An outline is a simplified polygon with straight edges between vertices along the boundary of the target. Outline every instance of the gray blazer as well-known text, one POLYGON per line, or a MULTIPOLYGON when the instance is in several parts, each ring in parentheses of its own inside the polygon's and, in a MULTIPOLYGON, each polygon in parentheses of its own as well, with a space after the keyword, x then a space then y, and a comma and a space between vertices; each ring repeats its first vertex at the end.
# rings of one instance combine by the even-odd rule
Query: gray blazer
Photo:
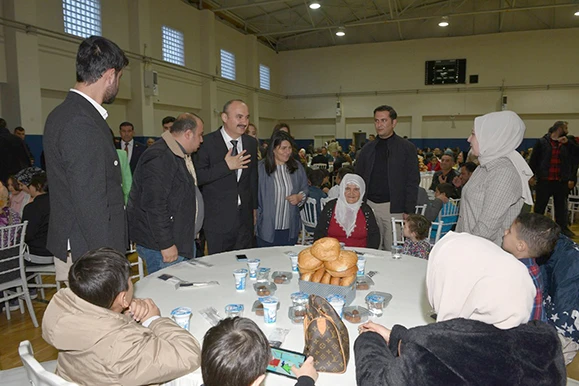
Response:
POLYGON ((49 222, 47 249, 61 260, 66 261, 67 251, 67 240, 70 241, 73 262, 88 251, 101 247, 111 247, 124 254, 127 245, 124 201, 122 189, 120 165, 110 129, 106 122, 92 104, 79 94, 70 91, 65 100, 50 113, 46 121, 43 141, 47 170, 47 176, 50 186, 50 200, 51 214, 49 222))
MULTIPOLYGON (((275 226, 275 194, 274 177, 271 175, 267 175, 265 168, 265 160, 261 160, 258 165, 258 201, 256 235, 263 240, 270 243, 274 242, 275 226)), ((292 194, 296 194, 303 191, 307 196, 309 191, 307 178, 303 166, 298 162, 298 169, 292 174, 290 174, 292 185, 292 194)), ((289 238, 296 238, 301 228, 300 207, 291 205, 292 214, 290 220, 289 238)))

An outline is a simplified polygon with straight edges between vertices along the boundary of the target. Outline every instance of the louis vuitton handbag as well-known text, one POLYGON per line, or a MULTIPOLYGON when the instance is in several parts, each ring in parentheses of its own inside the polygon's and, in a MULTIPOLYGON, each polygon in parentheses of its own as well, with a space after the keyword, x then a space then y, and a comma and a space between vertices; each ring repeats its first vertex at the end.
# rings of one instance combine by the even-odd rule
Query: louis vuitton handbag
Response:
POLYGON ((304 323, 305 342, 304 355, 314 357, 314 366, 319 372, 340 373, 345 373, 347 366, 350 352, 349 347, 349 335, 346 327, 340 317, 329 303, 322 297, 315 295, 310 295, 308 301, 304 323))

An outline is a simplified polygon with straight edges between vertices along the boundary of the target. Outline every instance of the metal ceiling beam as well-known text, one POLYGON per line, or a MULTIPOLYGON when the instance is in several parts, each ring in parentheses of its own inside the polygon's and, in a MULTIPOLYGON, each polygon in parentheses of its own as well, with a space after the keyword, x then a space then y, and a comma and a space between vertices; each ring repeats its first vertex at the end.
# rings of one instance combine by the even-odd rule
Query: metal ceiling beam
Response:
MULTIPOLYGON (((567 3, 565 4, 556 4, 510 8, 505 8, 485 10, 454 13, 446 14, 450 17, 471 16, 486 14, 492 14, 512 12, 533 11, 535 10, 570 7, 576 7, 577 3, 567 3)), ((365 21, 346 23, 344 25, 345 27, 350 28, 370 25, 394 23, 399 22, 424 21, 422 20, 436 19, 440 18, 440 15, 426 15, 424 16, 410 17, 398 19, 391 19, 371 21, 365 21)), ((256 37, 291 34, 336 28, 338 26, 319 26, 321 27, 309 28, 305 28, 293 30, 288 30, 271 32, 257 33, 256 37)))
POLYGON ((226 11, 237 9, 254 7, 273 4, 287 2, 292 0, 266 0, 268 1, 264 1, 252 3, 241 4, 229 6, 211 9, 215 12, 226 11))

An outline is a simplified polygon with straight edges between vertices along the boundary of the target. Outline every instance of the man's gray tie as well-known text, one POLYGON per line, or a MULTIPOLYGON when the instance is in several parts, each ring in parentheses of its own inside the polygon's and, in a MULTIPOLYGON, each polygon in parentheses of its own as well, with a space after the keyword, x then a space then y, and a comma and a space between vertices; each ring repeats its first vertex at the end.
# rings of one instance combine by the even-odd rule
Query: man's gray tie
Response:
POLYGON ((238 155, 238 151, 237 146, 238 140, 232 140, 230 141, 233 146, 232 152, 232 156, 236 156, 238 155))

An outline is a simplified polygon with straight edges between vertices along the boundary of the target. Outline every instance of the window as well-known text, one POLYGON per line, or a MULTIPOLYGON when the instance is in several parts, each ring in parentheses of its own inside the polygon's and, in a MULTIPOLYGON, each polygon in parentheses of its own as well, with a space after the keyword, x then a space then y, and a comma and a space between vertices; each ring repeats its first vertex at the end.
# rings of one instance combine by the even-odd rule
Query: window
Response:
POLYGON ((259 67, 259 72, 260 88, 267 90, 270 90, 270 68, 264 65, 260 64, 259 67))
POLYGON ((234 80, 236 79, 235 62, 235 55, 232 53, 225 50, 221 49, 221 76, 227 79, 234 80))
POLYGON ((94 35, 101 35, 101 21, 100 0, 62 0, 63 7, 64 27, 66 33, 85 38, 94 35))
POLYGON ((163 60, 172 63, 183 66, 185 65, 184 54, 184 37, 183 33, 177 30, 170 28, 166 26, 162 26, 162 46, 163 60))

